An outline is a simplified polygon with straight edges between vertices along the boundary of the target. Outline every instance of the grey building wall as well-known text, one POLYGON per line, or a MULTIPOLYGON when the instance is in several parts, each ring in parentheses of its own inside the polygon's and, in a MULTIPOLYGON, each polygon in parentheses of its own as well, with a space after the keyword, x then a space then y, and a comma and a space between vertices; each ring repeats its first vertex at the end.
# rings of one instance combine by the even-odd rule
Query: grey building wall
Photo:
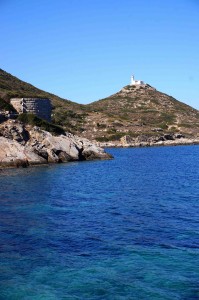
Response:
POLYGON ((21 106, 23 99, 24 98, 12 98, 10 101, 10 102, 14 108, 15 108, 18 113, 22 113, 22 104, 21 106))
POLYGON ((51 114, 52 108, 50 100, 47 98, 12 98, 10 101, 10 102, 14 107, 17 111, 19 113, 31 113, 36 115, 37 116, 50 122, 51 120, 51 114))

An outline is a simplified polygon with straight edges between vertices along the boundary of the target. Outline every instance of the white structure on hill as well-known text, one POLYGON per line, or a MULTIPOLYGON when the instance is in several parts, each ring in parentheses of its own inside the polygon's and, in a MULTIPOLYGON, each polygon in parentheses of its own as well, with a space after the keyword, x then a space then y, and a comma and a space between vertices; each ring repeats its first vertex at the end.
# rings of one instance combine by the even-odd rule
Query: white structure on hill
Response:
POLYGON ((145 83, 144 82, 140 80, 136 80, 134 79, 134 75, 131 76, 131 81, 130 85, 144 85, 145 83))

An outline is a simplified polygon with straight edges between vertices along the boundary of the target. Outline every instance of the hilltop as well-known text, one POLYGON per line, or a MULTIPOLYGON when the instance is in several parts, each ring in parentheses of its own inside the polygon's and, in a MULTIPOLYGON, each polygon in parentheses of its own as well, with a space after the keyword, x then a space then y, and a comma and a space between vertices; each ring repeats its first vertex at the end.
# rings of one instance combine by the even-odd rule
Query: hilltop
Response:
POLYGON ((152 136, 164 133, 180 133, 188 137, 192 137, 197 135, 199 127, 199 111, 183 103, 164 93, 159 92, 154 88, 147 84, 138 86, 132 85, 125 86, 117 93, 106 98, 92 103, 87 106, 90 111, 89 115, 86 119, 86 133, 89 138, 94 138, 100 141, 109 141, 117 140, 124 135, 128 135, 132 137, 136 137, 142 135, 152 136))
POLYGON ((53 108, 53 122, 57 125, 63 126, 64 130, 71 132, 74 134, 79 134, 83 137, 102 142, 112 141, 115 142, 119 141, 122 137, 127 136, 132 139, 140 138, 145 139, 153 137, 158 138, 167 135, 167 136, 175 134, 182 135, 188 138, 197 138, 199 129, 199 111, 173 98, 173 97, 159 91, 147 84, 137 85, 127 85, 118 92, 104 99, 99 100, 87 105, 82 105, 68 100, 38 89, 30 84, 23 81, 0 69, 0 97, 4 103, 13 97, 46 97, 52 100, 53 108))

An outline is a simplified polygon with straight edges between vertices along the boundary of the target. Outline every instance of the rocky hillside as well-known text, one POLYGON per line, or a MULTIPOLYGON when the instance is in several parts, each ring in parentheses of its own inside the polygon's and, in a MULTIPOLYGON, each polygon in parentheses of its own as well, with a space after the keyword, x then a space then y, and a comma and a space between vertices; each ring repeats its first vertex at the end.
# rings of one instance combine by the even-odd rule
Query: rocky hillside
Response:
POLYGON ((199 111, 183 103, 178 101, 172 97, 158 91, 154 88, 147 84, 142 86, 127 86, 117 93, 109 97, 93 103, 87 106, 87 110, 89 113, 84 124, 85 130, 82 134, 88 137, 100 141, 112 141, 117 140, 126 135, 133 137, 137 137, 141 135, 149 136, 156 136, 169 133, 178 133, 192 137, 197 135, 199 131, 199 111))
POLYGON ((81 105, 71 101, 62 99, 56 96, 40 90, 35 87, 16 78, 0 69, 0 97, 8 102, 10 98, 14 96, 32 96, 47 97, 51 98, 54 106, 53 115, 53 123, 63 126, 66 131, 70 131, 74 134, 81 134, 83 137, 102 142, 112 141, 115 142, 119 141, 122 137, 127 136, 133 139, 139 138, 145 139, 153 137, 157 139, 171 135, 182 135, 186 137, 196 138, 199 134, 199 111, 177 100, 170 96, 160 92, 154 88, 147 84, 140 86, 128 85, 114 95, 87 105, 81 105))

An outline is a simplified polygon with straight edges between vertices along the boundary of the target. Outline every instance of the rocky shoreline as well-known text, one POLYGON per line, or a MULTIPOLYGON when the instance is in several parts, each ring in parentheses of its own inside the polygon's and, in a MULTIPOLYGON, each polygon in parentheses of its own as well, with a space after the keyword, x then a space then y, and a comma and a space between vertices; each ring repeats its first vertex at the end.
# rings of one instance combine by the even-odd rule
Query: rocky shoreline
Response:
POLYGON ((106 148, 117 147, 147 147, 164 146, 168 146, 189 145, 195 145, 199 144, 199 137, 193 138, 188 138, 181 134, 164 134, 164 135, 148 137, 149 136, 140 136, 136 138, 133 138, 129 136, 125 136, 120 139, 120 141, 100 142, 96 144, 100 147, 106 148))
POLYGON ((127 135, 122 137, 119 141, 101 142, 90 142, 87 138, 82 138, 67 132, 63 135, 56 136, 47 131, 42 130, 38 127, 34 126, 26 125, 21 122, 14 120, 9 120, 1 124, 0 125, 0 168, 26 167, 52 163, 57 163, 77 161, 103 159, 110 159, 114 157, 106 152, 105 152, 103 148, 117 147, 143 147, 166 146, 189 145, 194 145, 199 144, 199 137, 193 138, 188 138, 181 134, 175 133, 152 136, 141 135, 135 138, 127 135))
POLYGON ((54 136, 49 132, 42 130, 38 127, 34 126, 27 126, 20 122, 13 120, 9 120, 0 125, 0 168, 19 167, 27 167, 32 165, 36 165, 52 163, 56 163, 87 160, 104 159, 112 159, 111 155, 107 153, 100 147, 86 139, 67 133, 64 135, 54 136))

